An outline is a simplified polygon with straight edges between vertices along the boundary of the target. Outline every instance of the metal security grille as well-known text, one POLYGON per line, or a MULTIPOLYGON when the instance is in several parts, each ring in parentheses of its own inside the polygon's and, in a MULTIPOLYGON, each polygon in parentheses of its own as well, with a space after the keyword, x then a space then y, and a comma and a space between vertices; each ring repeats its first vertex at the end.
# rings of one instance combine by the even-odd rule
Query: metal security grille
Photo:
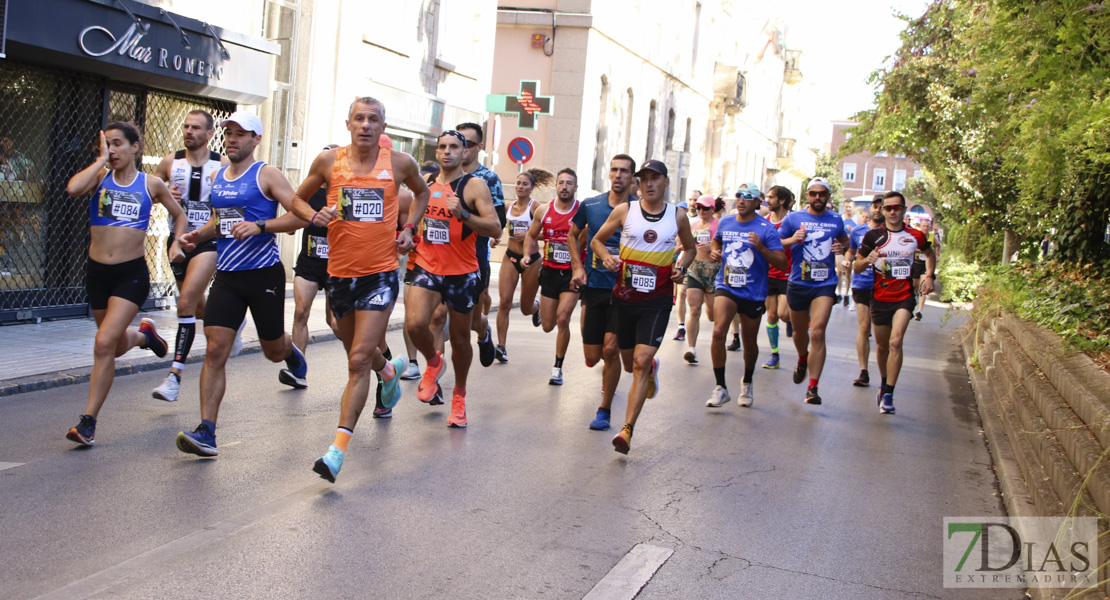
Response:
MULTIPOLYGON (((189 110, 202 109, 212 114, 217 123, 231 114, 236 106, 232 103, 198 98, 152 90, 123 88, 114 85, 108 94, 108 121, 122 120, 136 123, 143 135, 142 158, 141 169, 152 175, 163 157, 183 147, 181 126, 189 110)), ((176 286, 167 257, 168 241, 171 232, 166 211, 162 206, 156 204, 152 210, 146 245, 146 256, 151 279, 151 286, 148 306, 167 306, 167 299, 175 295, 176 286)), ((211 148, 223 152, 223 130, 218 126, 211 148)))
POLYGON ((94 78, 2 60, 0 64, 0 321, 86 314, 84 276, 89 239, 87 199, 70 199, 65 190, 67 179, 90 162, 103 108, 102 82, 94 78))

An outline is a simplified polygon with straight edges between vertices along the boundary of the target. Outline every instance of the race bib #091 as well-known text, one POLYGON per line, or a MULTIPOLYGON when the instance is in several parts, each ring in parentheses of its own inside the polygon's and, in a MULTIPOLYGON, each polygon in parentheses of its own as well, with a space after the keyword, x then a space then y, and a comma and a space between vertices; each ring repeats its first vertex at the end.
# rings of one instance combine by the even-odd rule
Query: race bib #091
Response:
POLYGON ((911 275, 911 258, 883 258, 883 274, 884 278, 893 279, 909 279, 911 275))
POLYGON ((425 217, 424 222, 425 227, 424 234, 425 241, 432 244, 447 244, 450 240, 449 231, 450 233, 450 226, 447 220, 425 217))
POLYGON ((809 281, 820 282, 829 279, 829 266, 827 262, 818 262, 802 261, 802 280, 809 281))
POLYGON ((734 288, 741 288, 746 287, 748 282, 746 268, 739 266, 725 265, 725 281, 728 286, 734 288))
POLYGON ((624 264, 624 272, 625 286, 639 292, 646 293, 654 291, 656 287, 657 275, 657 268, 650 266, 644 265, 624 264))
POLYGON ((232 230, 235 224, 244 221, 245 213, 245 207, 240 206, 238 207, 226 207, 216 208, 217 232, 220 237, 229 238, 233 237, 232 230))
POLYGON ((340 201, 342 208, 342 220, 347 221, 374 222, 381 222, 384 218, 384 188, 340 188, 340 201))

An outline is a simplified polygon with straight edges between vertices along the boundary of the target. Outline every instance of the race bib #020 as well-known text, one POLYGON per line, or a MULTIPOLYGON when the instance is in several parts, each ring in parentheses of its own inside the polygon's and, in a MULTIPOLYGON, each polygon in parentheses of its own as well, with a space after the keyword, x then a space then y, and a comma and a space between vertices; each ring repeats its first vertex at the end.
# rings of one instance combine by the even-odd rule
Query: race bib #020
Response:
POLYGON ((384 218, 384 188, 348 188, 340 188, 340 196, 339 201, 342 207, 342 220, 347 221, 372 222, 381 222, 384 218))

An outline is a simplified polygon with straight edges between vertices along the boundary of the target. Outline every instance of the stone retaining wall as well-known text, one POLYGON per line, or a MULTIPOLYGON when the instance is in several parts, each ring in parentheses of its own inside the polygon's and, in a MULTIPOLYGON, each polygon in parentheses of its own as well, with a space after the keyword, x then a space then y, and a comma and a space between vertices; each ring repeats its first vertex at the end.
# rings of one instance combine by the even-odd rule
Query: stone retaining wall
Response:
MULTIPOLYGON (((1008 513, 1012 516, 1110 516, 1110 456, 1105 453, 1110 444, 1110 376, 1083 353, 1068 350, 1059 335, 1005 313, 983 320, 970 319, 961 331, 963 350, 1008 513)), ((1106 518, 1100 519, 1100 563, 1110 562, 1110 543, 1106 518)), ((1110 581, 1110 568, 1100 568, 1100 581, 1110 581)), ((1110 585, 1104 584, 1098 594, 1086 594, 1084 598, 1107 595, 1110 585)), ((1064 596, 1059 591, 1041 596, 1047 598, 1064 596)))

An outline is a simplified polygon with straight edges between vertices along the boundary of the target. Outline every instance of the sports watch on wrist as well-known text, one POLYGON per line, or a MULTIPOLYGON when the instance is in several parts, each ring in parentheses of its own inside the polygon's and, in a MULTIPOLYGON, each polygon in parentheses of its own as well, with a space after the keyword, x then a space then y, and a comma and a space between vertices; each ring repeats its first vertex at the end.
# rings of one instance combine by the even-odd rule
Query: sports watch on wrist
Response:
POLYGON ((260 229, 261 234, 266 232, 266 223, 264 219, 260 219, 255 222, 255 223, 260 229))

